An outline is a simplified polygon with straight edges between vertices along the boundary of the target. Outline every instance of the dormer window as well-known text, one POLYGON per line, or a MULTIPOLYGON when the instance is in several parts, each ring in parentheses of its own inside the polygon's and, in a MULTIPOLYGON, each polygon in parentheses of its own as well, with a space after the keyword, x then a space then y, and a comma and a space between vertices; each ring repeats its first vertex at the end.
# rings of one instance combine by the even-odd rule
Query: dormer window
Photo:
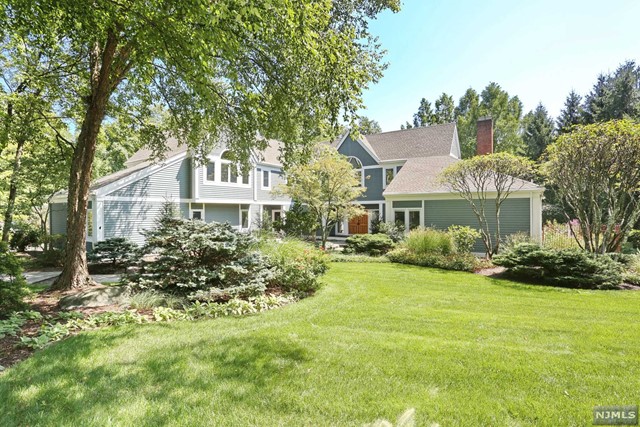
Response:
POLYGON ((364 174, 363 173, 363 166, 362 162, 356 157, 352 156, 347 158, 349 162, 356 171, 356 176, 361 187, 364 187, 363 178, 364 174))

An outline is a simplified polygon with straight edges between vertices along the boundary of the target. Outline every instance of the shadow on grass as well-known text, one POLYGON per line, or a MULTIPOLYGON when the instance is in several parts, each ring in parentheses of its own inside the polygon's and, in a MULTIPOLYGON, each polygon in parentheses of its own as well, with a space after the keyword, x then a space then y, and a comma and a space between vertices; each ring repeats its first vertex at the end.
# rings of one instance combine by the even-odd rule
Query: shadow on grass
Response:
POLYGON ((82 424, 104 423, 108 414, 123 411, 127 412, 123 419, 149 425, 165 425, 186 412, 188 407, 209 410, 215 414, 218 401, 231 402, 238 406, 259 407, 267 390, 292 372, 292 367, 308 359, 306 350, 284 339, 247 334, 229 337, 216 341, 205 336, 191 337, 185 336, 186 326, 162 325, 169 337, 162 340, 162 332, 144 327, 129 327, 78 335, 37 354, 31 359, 0 377, 0 401, 4 409, 0 412, 0 426, 37 424, 45 419, 47 425, 82 424), (133 354, 120 354, 119 344, 132 339, 146 340, 145 333, 152 333, 155 341, 140 343, 143 350, 133 354))

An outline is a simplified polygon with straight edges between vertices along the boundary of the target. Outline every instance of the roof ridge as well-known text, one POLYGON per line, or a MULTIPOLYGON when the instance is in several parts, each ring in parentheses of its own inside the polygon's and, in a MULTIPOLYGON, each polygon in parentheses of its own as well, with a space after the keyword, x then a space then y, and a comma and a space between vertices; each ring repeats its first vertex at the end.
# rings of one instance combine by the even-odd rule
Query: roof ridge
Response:
POLYGON ((408 129, 402 129, 390 131, 376 133, 370 134, 362 134, 365 136, 379 135, 386 134, 401 132, 405 132, 419 130, 423 130, 435 127, 440 127, 450 125, 457 125, 456 121, 452 121, 452 122, 436 124, 432 124, 428 126, 413 127, 408 129))

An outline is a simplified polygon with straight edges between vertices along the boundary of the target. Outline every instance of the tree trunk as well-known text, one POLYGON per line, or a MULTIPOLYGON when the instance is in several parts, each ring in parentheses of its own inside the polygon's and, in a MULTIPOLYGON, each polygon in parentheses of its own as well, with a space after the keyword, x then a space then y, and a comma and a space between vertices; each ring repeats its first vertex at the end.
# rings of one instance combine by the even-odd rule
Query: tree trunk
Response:
POLYGON ((21 164, 21 159, 24 151, 25 139, 23 138, 17 141, 17 146, 15 154, 12 173, 10 181, 7 205, 4 216, 4 222, 2 232, 2 242, 8 242, 9 238, 9 234, 12 224, 19 181, 19 176, 21 164))
POLYGON ((88 272, 86 253, 86 225, 87 211, 92 169, 99 131, 105 115, 107 103, 113 89, 112 85, 111 72, 117 41, 114 34, 110 34, 102 51, 98 43, 94 45, 92 53, 91 86, 91 91, 81 129, 74 151, 68 190, 67 228, 66 233, 65 256, 62 273, 55 281, 51 289, 62 290, 81 287, 93 283, 88 272))

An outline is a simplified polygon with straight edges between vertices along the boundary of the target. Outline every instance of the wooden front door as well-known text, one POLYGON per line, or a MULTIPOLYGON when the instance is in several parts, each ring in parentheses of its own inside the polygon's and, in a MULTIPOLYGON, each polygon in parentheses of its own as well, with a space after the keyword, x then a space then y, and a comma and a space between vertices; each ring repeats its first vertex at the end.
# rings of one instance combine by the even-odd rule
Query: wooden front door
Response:
POLYGON ((349 234, 368 234, 368 213, 360 216, 349 219, 349 231, 348 229, 349 234))

